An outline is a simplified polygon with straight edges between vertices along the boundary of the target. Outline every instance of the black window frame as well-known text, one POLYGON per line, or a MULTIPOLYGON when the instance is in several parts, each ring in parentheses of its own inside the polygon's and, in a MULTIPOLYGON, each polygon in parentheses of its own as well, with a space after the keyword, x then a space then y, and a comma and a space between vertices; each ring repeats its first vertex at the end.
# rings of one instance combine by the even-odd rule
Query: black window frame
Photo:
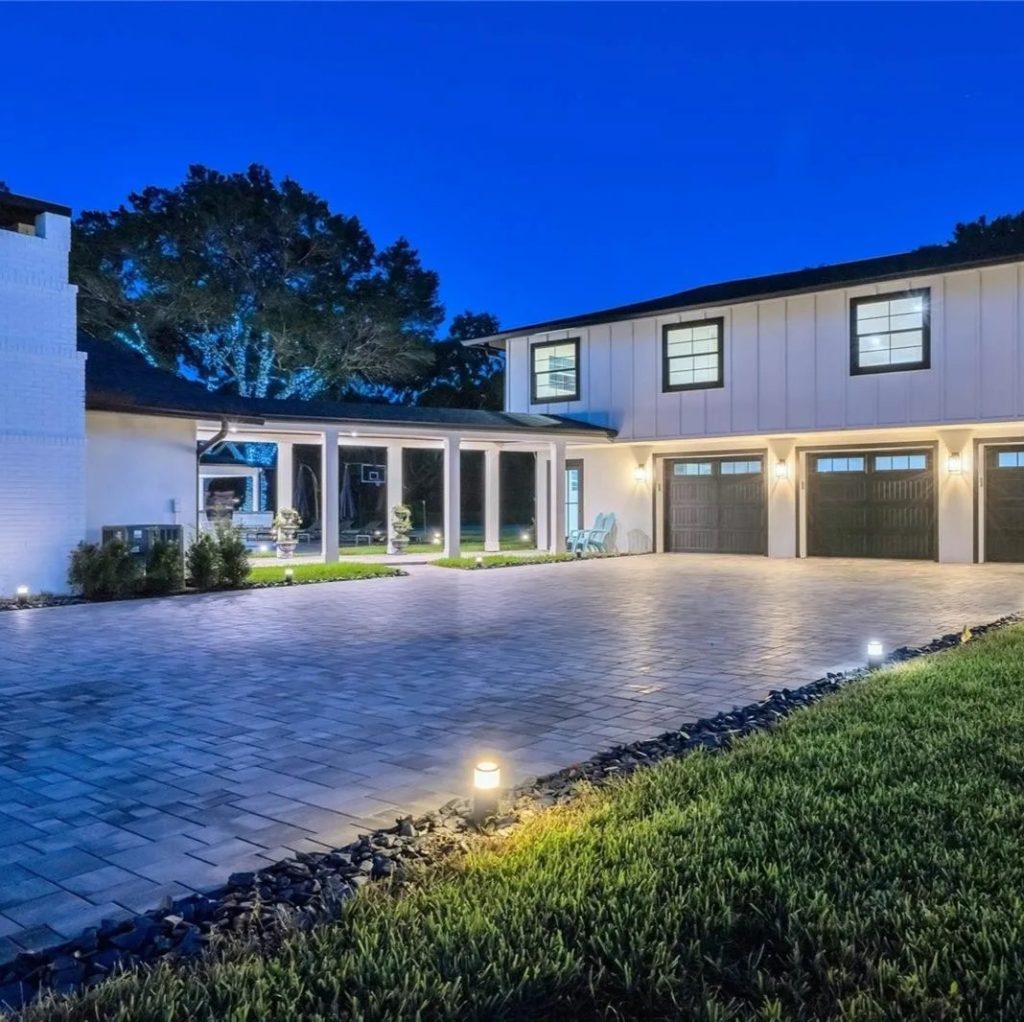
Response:
MULTIPOLYGON (((724 353, 725 317, 710 317, 704 319, 665 324, 662 327, 662 392, 665 393, 724 388, 724 353), (704 326, 715 325, 718 331, 718 368, 716 380, 682 384, 670 384, 670 358, 668 354, 669 331, 704 326)), ((692 356, 675 356, 679 357, 694 357, 692 356)))
POLYGON ((931 287, 923 287, 903 290, 874 295, 866 295, 850 299, 849 319, 850 341, 850 372, 851 376, 896 372, 926 370, 931 368, 930 358, 931 354, 930 335, 931 287), (857 313, 859 305, 911 298, 921 296, 926 300, 922 318, 922 357, 919 361, 871 366, 861 366, 859 362, 860 354, 857 313))
POLYGON ((580 368, 581 338, 577 336, 568 338, 534 343, 530 345, 531 404, 553 404, 580 400, 580 368), (575 375, 576 386, 573 393, 562 396, 538 398, 537 393, 537 383, 536 352, 542 349, 563 346, 568 344, 574 345, 575 375))

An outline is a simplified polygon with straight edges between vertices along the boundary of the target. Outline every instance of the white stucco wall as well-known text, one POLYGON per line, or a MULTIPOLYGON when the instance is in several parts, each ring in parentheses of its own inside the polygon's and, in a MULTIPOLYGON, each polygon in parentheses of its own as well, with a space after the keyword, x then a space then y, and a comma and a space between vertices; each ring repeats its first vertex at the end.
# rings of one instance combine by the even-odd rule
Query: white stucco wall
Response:
POLYGON ((84 424, 84 357, 76 349, 76 289, 68 284, 67 268, 70 239, 70 219, 46 212, 36 219, 36 235, 23 235, 0 229, 0 496, 0 595, 11 595, 18 585, 28 585, 32 591, 65 592, 68 556, 84 532, 85 429, 84 424))
POLYGON ((654 521, 653 504, 655 483, 650 448, 635 446, 617 445, 597 449, 569 450, 568 458, 583 460, 583 519, 585 527, 590 528, 598 514, 612 512, 616 515, 615 529, 611 537, 613 549, 619 553, 645 553, 653 551, 654 521), (633 477, 638 464, 646 468, 646 478, 642 482, 633 477))
POLYGON ((88 441, 86 471, 86 530, 89 541, 99 541, 103 525, 154 524, 183 524, 187 544, 196 526, 197 477, 196 432, 192 420, 90 411, 86 417, 88 441))

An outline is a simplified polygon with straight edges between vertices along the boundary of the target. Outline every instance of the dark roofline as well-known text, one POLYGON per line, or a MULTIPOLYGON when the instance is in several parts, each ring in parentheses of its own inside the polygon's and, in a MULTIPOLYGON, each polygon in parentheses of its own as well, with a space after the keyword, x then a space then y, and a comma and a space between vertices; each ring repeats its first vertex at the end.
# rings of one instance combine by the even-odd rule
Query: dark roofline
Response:
POLYGON ((704 285, 659 298, 527 325, 470 341, 465 344, 491 346, 512 337, 577 328, 681 311, 783 297, 880 282, 933 272, 947 272, 1024 261, 1024 249, 996 254, 966 256, 963 249, 952 246, 934 245, 903 253, 818 267, 704 285))
POLYGON ((48 212, 71 218, 72 212, 70 207, 6 191, 0 191, 0 208, 4 207, 21 212, 27 213, 33 216, 48 212))
POLYGON ((461 429, 491 432, 524 433, 551 432, 576 435, 591 434, 601 437, 614 437, 618 431, 560 416, 531 413, 521 414, 482 410, 295 399, 247 398, 232 394, 211 392, 199 384, 149 364, 140 356, 114 341, 100 341, 80 333, 77 347, 86 353, 86 409, 94 411, 161 416, 199 420, 228 420, 234 423, 260 425, 275 422, 323 422, 363 426, 439 428, 456 431, 461 429))

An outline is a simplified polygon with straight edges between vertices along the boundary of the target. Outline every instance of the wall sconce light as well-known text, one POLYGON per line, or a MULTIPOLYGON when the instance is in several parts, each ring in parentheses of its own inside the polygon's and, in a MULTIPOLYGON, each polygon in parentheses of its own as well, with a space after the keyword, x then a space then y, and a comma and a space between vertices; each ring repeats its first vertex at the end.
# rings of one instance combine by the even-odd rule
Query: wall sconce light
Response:
POLYGON ((27 604, 30 593, 29 587, 23 584, 16 587, 16 596, 18 604, 27 604))
POLYGON ((500 783, 500 769, 497 763, 490 761, 480 761, 474 768, 473 780, 475 789, 473 807, 473 818, 478 825, 483 823, 488 817, 495 815, 498 807, 498 790, 500 783))
POLYGON ((291 568, 286 568, 284 572, 284 578, 287 584, 290 585, 294 584, 294 570, 291 568))
POLYGON ((950 474, 961 474, 963 470, 962 456, 961 453, 953 453, 955 454, 950 454, 947 460, 947 469, 950 474))
POLYGON ((877 667, 881 666, 884 656, 884 650, 881 642, 877 640, 870 640, 867 645, 867 662, 869 667, 877 667))
POLYGON ((634 469, 633 476, 635 482, 639 484, 645 483, 647 480, 647 470, 645 465, 638 463, 634 469))
POLYGON ((778 460, 775 465, 774 474, 777 479, 786 479, 789 475, 789 467, 787 462, 782 460, 778 460))

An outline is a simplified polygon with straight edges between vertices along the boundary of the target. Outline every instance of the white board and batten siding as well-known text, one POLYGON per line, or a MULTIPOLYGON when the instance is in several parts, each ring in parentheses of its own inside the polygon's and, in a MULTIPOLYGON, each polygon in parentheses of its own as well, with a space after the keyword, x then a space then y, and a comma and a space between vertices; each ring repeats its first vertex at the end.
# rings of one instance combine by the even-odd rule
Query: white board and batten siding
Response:
POLYGON ((561 414, 619 430, 619 440, 648 440, 980 422, 1024 418, 1024 261, 992 267, 926 275, 869 285, 708 308, 512 338, 508 342, 507 409, 561 414), (930 288, 931 364, 929 369, 858 375, 850 374, 850 300, 915 288, 930 288), (724 387, 665 393, 662 387, 662 327, 667 324, 711 318, 724 318, 724 387), (572 402, 530 403, 530 344, 580 337, 580 400, 572 402))

